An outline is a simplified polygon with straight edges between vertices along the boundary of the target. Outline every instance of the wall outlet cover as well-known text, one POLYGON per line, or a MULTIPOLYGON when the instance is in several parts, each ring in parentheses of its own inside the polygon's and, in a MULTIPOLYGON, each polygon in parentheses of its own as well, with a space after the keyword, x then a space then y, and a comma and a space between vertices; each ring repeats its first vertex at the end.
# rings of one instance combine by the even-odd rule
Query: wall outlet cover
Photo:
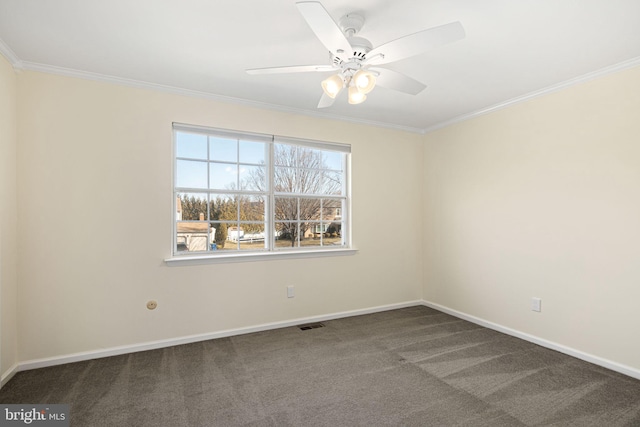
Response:
POLYGON ((532 311, 541 312, 541 298, 533 297, 531 300, 531 309, 532 311))

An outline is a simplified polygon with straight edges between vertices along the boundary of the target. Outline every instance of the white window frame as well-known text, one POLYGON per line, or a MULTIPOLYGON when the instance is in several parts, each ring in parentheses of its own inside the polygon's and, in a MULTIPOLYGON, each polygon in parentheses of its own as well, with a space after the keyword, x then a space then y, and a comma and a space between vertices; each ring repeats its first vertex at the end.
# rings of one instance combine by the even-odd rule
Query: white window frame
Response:
MULTIPOLYGON (((352 246, 351 201, 351 146, 345 144, 245 132, 177 123, 173 123, 173 138, 172 202, 173 211, 172 220, 171 256, 164 261, 171 265, 197 264, 208 263, 254 261, 270 259, 319 257, 351 255, 357 252, 352 246), (268 148, 265 161, 267 182, 265 217, 265 234, 266 248, 262 250, 232 250, 177 253, 177 220, 176 216, 177 206, 176 199, 178 193, 193 192, 219 194, 220 190, 208 189, 190 189, 177 187, 177 151, 176 136, 178 132, 185 132, 243 139, 256 140, 266 143, 268 148), (342 228, 341 233, 342 245, 335 247, 330 245, 324 246, 300 247, 285 248, 276 246, 274 232, 276 223, 274 209, 276 197, 284 195, 294 197, 310 197, 306 194, 284 193, 275 193, 273 184, 274 168, 273 156, 275 144, 284 144, 343 153, 342 195, 325 194, 312 196, 322 199, 341 199, 342 203, 340 208, 342 228)), ((230 191, 230 194, 242 194, 242 191, 230 191)))

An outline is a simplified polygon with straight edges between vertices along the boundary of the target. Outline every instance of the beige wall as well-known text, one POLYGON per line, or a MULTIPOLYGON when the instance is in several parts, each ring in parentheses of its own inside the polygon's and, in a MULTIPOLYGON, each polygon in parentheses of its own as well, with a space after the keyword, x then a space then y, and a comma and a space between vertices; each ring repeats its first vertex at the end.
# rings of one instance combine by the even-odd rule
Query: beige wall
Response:
POLYGON ((16 75, 10 64, 0 54, 0 337, 0 376, 10 370, 17 362, 17 315, 16 311, 17 299, 17 213, 16 194, 17 190, 16 173, 17 126, 16 115, 16 108, 17 90, 16 75))
POLYGON ((634 68, 601 78, 431 133, 425 137, 425 260, 424 298, 428 301, 620 364, 640 370, 640 340, 636 337, 640 319, 640 76, 640 68, 634 68), (542 313, 531 312, 529 305, 531 297, 543 298, 542 313))
POLYGON ((19 261, 20 285, 19 313, 20 359, 26 361, 252 326, 266 323, 419 300, 422 292, 421 243, 422 139, 420 135, 269 111, 146 90, 25 71, 19 75, 19 135, 18 166, 20 221, 19 261), (185 123, 349 143, 353 153, 353 240, 359 252, 353 256, 259 262, 169 267, 162 261, 170 255, 172 222, 171 122, 185 123), (296 298, 286 299, 286 285, 296 285, 296 298), (159 305, 155 311, 147 311, 145 302, 155 298, 159 305), (387 234, 401 227, 411 231, 400 236, 387 234))
POLYGON ((631 336, 640 321, 636 301, 640 300, 638 256, 640 245, 640 143, 640 69, 630 69, 422 136, 366 126, 269 111, 146 90, 32 72, 15 73, 6 62, 0 61, 0 90, 11 95, 0 100, 1 199, 2 374, 16 363, 277 322, 423 299, 519 331, 640 370, 640 343, 631 336), (360 253, 344 257, 168 267, 162 260, 170 255, 172 210, 171 181, 171 125, 171 121, 347 143, 353 150, 354 242, 360 253), (531 313, 528 303, 533 296, 543 298, 543 313, 531 313), (156 299, 160 306, 153 312, 144 308, 147 299, 156 299), (296 298, 286 299, 286 285, 296 285, 296 298))

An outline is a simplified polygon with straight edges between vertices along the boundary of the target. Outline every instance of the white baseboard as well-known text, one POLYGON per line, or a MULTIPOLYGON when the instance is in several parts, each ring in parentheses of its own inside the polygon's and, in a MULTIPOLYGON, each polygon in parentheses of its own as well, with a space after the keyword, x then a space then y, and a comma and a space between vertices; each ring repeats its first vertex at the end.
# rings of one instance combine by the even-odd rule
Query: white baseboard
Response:
POLYGON ((640 370, 615 362, 574 349, 554 342, 497 324, 438 304, 423 300, 422 304, 429 307, 468 321, 533 343, 568 355, 634 378, 640 379, 640 370))
POLYGON ((12 365, 7 371, 2 374, 0 378, 0 388, 6 384, 19 370, 19 365, 17 364, 12 365))
POLYGON ((17 372, 69 363, 156 349, 208 340, 252 333, 316 322, 374 313, 420 305, 426 306, 477 324, 580 359, 640 380, 640 370, 605 359, 553 342, 482 319, 441 305, 424 300, 416 300, 407 302, 334 313, 263 324, 249 327, 226 330, 212 333, 192 335, 131 345, 114 347, 107 349, 83 352, 48 358, 30 360, 15 364, 8 370, 2 374, 0 387, 4 386, 17 372))
POLYGON ((100 358, 144 351, 221 338, 293 326, 308 323, 324 321, 379 312, 414 306, 423 305, 421 300, 405 302, 368 308, 334 313, 263 324, 249 327, 227 330, 211 333, 193 335, 169 339, 116 347, 100 350, 90 351, 59 356, 25 361, 18 364, 2 376, 3 384, 11 378, 17 372, 100 358))

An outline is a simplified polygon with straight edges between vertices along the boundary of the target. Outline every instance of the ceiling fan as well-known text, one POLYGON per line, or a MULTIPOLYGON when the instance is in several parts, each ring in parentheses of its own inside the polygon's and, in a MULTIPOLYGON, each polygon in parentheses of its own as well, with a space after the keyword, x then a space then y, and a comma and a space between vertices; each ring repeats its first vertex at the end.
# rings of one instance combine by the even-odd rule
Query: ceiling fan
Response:
POLYGON ((454 22, 424 30, 386 43, 374 48, 368 40, 362 37, 356 36, 364 24, 364 17, 356 13, 345 15, 337 24, 319 1, 297 1, 296 6, 317 37, 329 51, 331 63, 326 65, 307 65, 246 69, 247 74, 265 74, 311 72, 336 72, 321 83, 324 92, 318 104, 318 109, 331 106, 342 89, 347 88, 349 104, 359 104, 365 100, 367 95, 376 85, 414 95, 418 94, 427 87, 423 83, 396 71, 378 66, 418 55, 430 49, 465 38, 465 30, 460 22, 454 22))

